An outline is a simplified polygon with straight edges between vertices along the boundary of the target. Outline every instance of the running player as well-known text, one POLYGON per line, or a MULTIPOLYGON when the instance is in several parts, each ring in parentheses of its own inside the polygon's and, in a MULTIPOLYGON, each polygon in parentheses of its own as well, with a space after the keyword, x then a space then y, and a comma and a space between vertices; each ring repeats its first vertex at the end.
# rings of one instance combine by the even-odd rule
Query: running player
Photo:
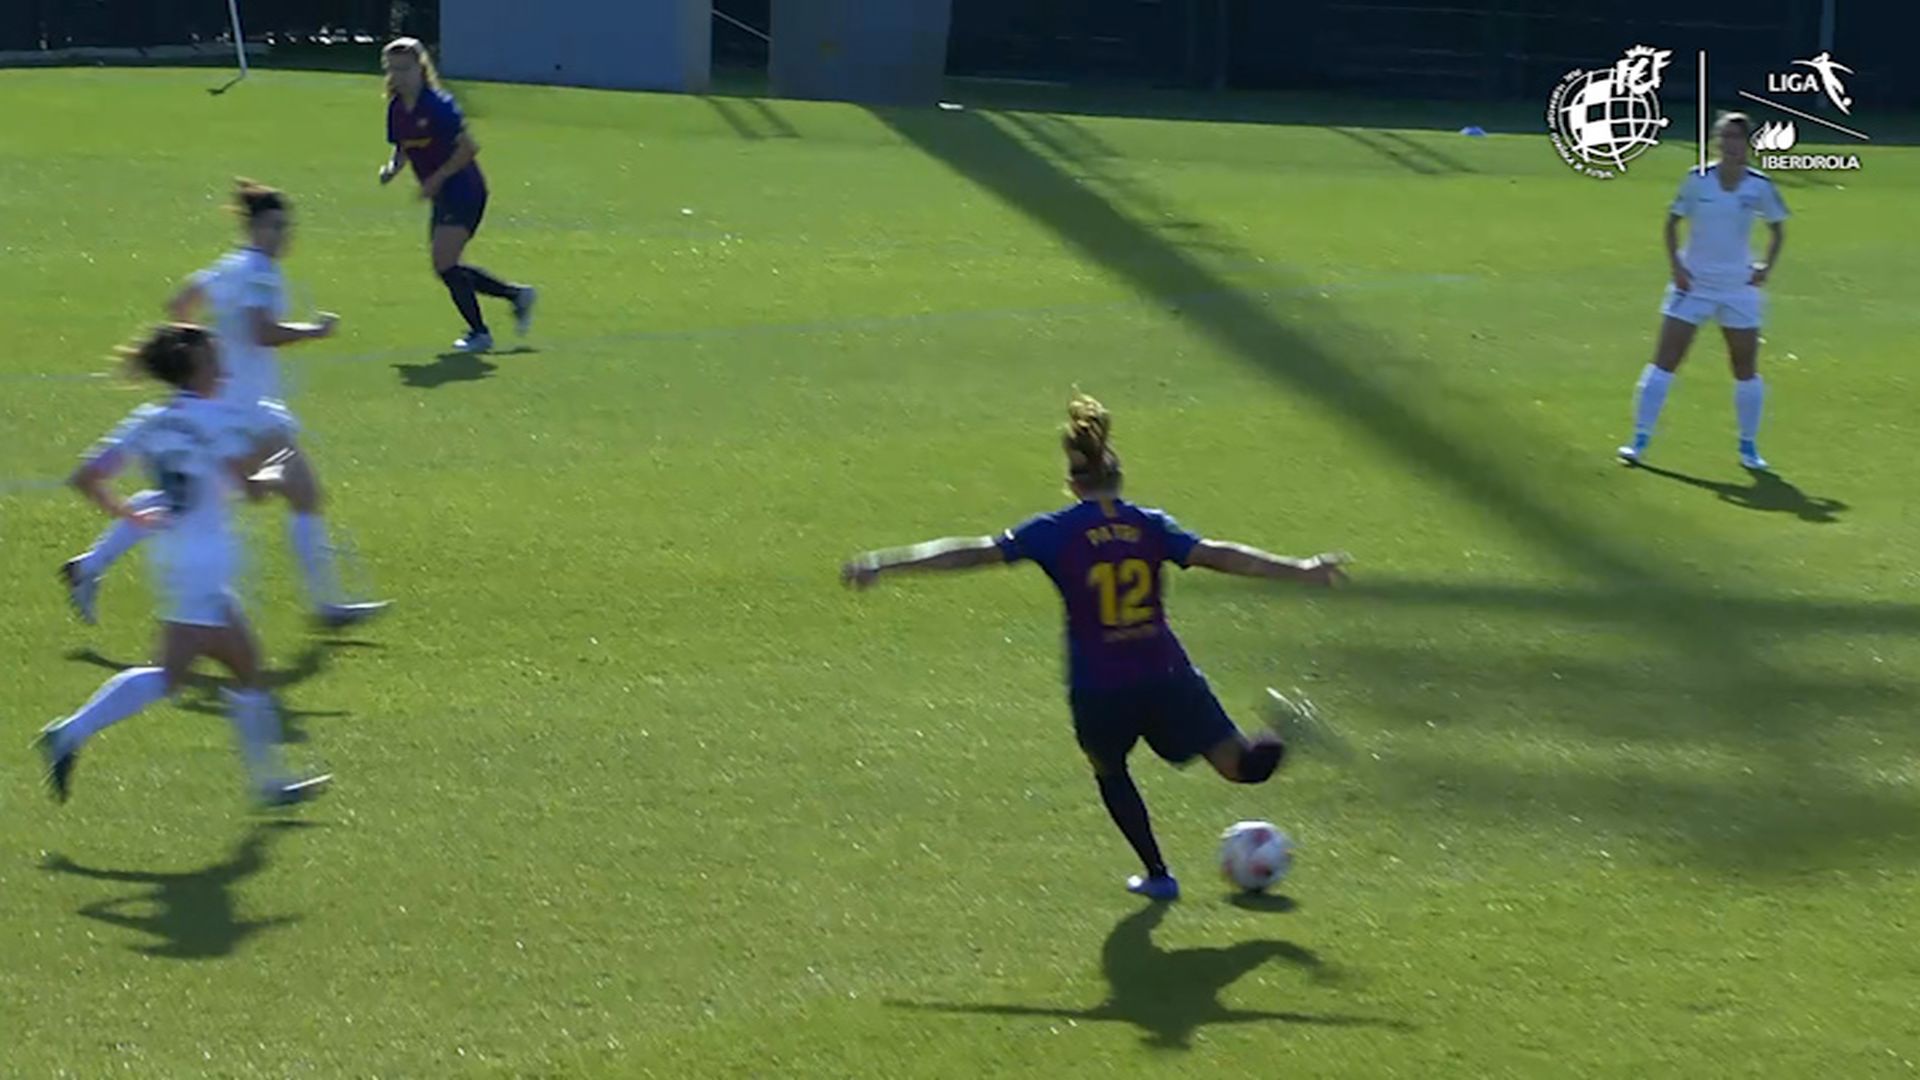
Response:
MULTIPOLYGON (((221 399, 244 408, 262 408, 292 422, 285 406, 275 350, 283 346, 331 336, 338 317, 326 313, 313 323, 284 322, 286 303, 279 262, 291 239, 290 201, 276 189, 245 179, 237 181, 234 207, 241 221, 246 243, 195 274, 167 304, 170 318, 183 321, 204 305, 214 313, 219 356, 224 371, 221 399)), ((309 455, 292 447, 253 480, 254 495, 277 490, 291 508, 290 539, 299 560, 316 617, 328 627, 343 628, 376 615, 387 606, 384 602, 347 602, 337 581, 331 544, 321 514, 321 490, 309 455)), ((76 612, 89 624, 95 621, 98 585, 109 568, 147 534, 129 520, 112 524, 90 550, 67 561, 60 570, 76 612)), ((155 504, 161 493, 145 490, 132 498, 136 508, 155 504)))
POLYGON ((1616 451, 1623 463, 1638 464, 1646 451, 1674 377, 1701 323, 1711 318, 1719 322, 1733 370, 1739 462, 1750 471, 1769 468, 1756 447, 1763 409, 1764 385, 1757 369, 1765 286, 1782 250, 1787 209, 1773 181, 1747 164, 1751 122, 1744 113, 1724 113, 1714 127, 1721 157, 1703 171, 1688 172, 1671 207, 1663 235, 1672 273, 1662 307, 1663 320, 1653 361, 1644 368, 1636 386, 1633 440, 1616 451), (1751 256, 1750 235, 1756 217, 1768 224, 1771 239, 1765 261, 1756 263, 1751 256), (1677 229, 1682 218, 1688 220, 1686 247, 1677 247, 1677 229))
POLYGON ((271 806, 300 802, 319 794, 330 777, 290 778, 279 763, 280 723, 274 702, 262 684, 258 647, 232 588, 243 554, 231 520, 230 503, 239 486, 272 455, 288 448, 288 432, 274 413, 221 400, 216 395, 221 370, 210 333, 198 326, 175 323, 159 327, 129 353, 132 365, 177 391, 166 404, 141 406, 87 455, 70 483, 108 514, 154 534, 154 576, 162 599, 160 665, 131 668, 112 676, 79 711, 44 728, 38 739, 54 794, 62 803, 69 797, 76 754, 89 737, 173 693, 198 657, 211 657, 231 670, 237 685, 225 695, 255 796, 271 806), (131 458, 142 462, 158 487, 159 500, 139 507, 114 495, 107 483, 131 458))
POLYGON ((1222 777, 1237 783, 1260 783, 1271 777, 1286 751, 1280 738, 1265 733, 1249 739, 1234 725, 1172 632, 1161 603, 1162 563, 1329 586, 1343 579, 1344 556, 1325 554, 1300 561, 1188 533, 1162 511, 1135 506, 1121 499, 1121 461, 1110 444, 1111 417, 1100 403, 1081 394, 1072 401, 1062 441, 1075 505, 1030 519, 999 536, 957 537, 858 556, 842 568, 842 580, 856 588, 870 587, 883 574, 911 570, 953 570, 1031 560, 1047 573, 1066 604, 1069 698, 1076 738, 1089 760, 1105 807, 1144 865, 1145 873, 1128 878, 1127 889, 1161 901, 1178 898, 1179 888, 1154 839, 1146 806, 1128 771, 1127 756, 1142 737, 1162 759, 1178 764, 1203 755, 1222 777))
POLYGON ((378 173, 381 184, 390 182, 408 160, 420 185, 420 197, 431 202, 431 250, 434 270, 443 280, 459 313, 468 325, 468 332, 453 343, 455 350, 484 353, 494 346, 490 329, 482 316, 475 293, 510 300, 519 335, 528 332, 537 295, 533 287, 509 284, 478 268, 461 262, 464 251, 481 224, 489 195, 476 159, 479 148, 466 129, 464 115, 450 94, 440 84, 431 58, 419 40, 403 36, 388 43, 381 54, 388 90, 387 135, 394 152, 378 173))

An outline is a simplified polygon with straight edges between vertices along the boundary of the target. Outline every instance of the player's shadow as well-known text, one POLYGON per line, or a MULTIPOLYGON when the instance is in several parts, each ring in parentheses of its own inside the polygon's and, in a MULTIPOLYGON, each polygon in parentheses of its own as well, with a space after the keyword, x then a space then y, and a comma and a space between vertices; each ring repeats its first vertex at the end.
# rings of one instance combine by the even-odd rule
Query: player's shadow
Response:
POLYGON ((453 350, 438 354, 434 362, 429 364, 415 364, 397 363, 392 365, 400 377, 404 386, 420 389, 434 389, 451 383, 481 381, 492 377, 500 365, 489 360, 487 356, 511 356, 537 353, 538 349, 527 345, 518 346, 484 355, 453 350))
POLYGON ((1108 935, 1101 952, 1102 972, 1110 988, 1105 1001, 1088 1008, 1014 1004, 959 1004, 893 1001, 895 1007, 938 1012, 1000 1016, 1050 1017, 1089 1022, 1104 1021, 1127 1023, 1139 1029, 1147 1045, 1165 1049, 1187 1049, 1199 1028, 1222 1024, 1270 1022, 1410 1030, 1404 1022, 1349 1015, 1233 1008, 1220 1001, 1221 992, 1270 961, 1281 960, 1303 969, 1316 982, 1332 981, 1332 973, 1319 956, 1307 948, 1284 941, 1256 940, 1225 946, 1164 951, 1153 943, 1151 934, 1172 908, 1154 903, 1122 918, 1108 935))
POLYGON ((1636 467, 1643 472, 1715 493, 1724 502, 1743 508, 1763 512, 1788 513, 1806 522, 1818 524, 1835 523, 1850 506, 1840 500, 1809 495, 1783 477, 1771 471, 1749 470, 1750 483, 1745 485, 1711 480, 1643 463, 1636 467))
POLYGON ((226 859, 191 871, 171 872, 107 869, 83 866, 60 854, 48 855, 41 864, 44 871, 103 881, 142 886, 141 891, 85 904, 76 910, 79 915, 108 925, 141 933, 153 940, 127 947, 151 957, 190 960, 213 959, 230 955, 249 939, 267 931, 297 922, 300 916, 244 918, 238 912, 233 889, 268 867, 271 840, 289 831, 311 827, 313 823, 285 820, 256 824, 226 859))
MULTIPOLYGON (((325 672, 330 652, 346 647, 374 647, 372 643, 347 640, 326 640, 309 644, 289 666, 271 669, 263 673, 263 684, 277 697, 325 672)), ((228 684, 220 679, 198 671, 188 674, 174 703, 183 709, 204 715, 227 716, 227 710, 219 691, 228 684)), ((310 741, 302 722, 308 719, 337 719, 351 715, 343 710, 318 710, 293 708, 280 701, 284 744, 302 744, 310 741)), ((66 659, 116 672, 125 670, 136 665, 112 659, 89 648, 68 652, 66 659)))

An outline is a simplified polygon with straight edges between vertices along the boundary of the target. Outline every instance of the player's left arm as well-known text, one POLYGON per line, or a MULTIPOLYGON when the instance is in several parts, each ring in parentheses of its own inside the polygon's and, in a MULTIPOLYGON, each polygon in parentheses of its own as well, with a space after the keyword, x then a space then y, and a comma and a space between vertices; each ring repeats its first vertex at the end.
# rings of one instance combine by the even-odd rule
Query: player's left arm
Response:
POLYGON ((318 313, 314 322, 282 322, 262 306, 247 309, 246 316, 256 343, 264 347, 272 348, 331 336, 339 320, 338 316, 329 312, 318 313))
POLYGON ((1784 221, 1774 221, 1768 223, 1770 237, 1767 252, 1763 263, 1755 268, 1749 284, 1762 285, 1767 282, 1784 245, 1784 221))
POLYGON ((843 583, 855 588, 865 588, 875 583, 883 572, 960 570, 1007 563, 1007 558, 994 536, 942 538, 907 547, 873 551, 857 556, 843 565, 841 575, 843 583))
POLYGON ((206 296, 203 278, 197 274, 187 279, 167 302, 165 308, 168 317, 175 322, 185 322, 190 320, 196 309, 205 302, 206 296))
POLYGON ((1764 262, 1754 270, 1749 284, 1762 285, 1766 283, 1784 245, 1784 222, 1789 215, 1789 211, 1775 186, 1769 181, 1764 184, 1765 197, 1762 202, 1760 215, 1768 227, 1770 236, 1767 254, 1764 262))
POLYGON ((473 163, 477 158, 480 149, 468 131, 462 129, 457 136, 453 153, 443 165, 421 183, 422 198, 432 199, 437 196, 446 181, 473 163))

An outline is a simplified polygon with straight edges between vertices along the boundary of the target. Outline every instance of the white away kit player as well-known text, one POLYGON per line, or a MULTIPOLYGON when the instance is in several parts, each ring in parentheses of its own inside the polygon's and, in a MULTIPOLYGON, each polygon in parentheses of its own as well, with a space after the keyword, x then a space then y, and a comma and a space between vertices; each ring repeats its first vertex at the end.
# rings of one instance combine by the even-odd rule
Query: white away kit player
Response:
POLYGON ((1701 323, 1711 319, 1720 325, 1735 378, 1734 397, 1740 464, 1751 470, 1768 468, 1756 445, 1763 408, 1765 386, 1756 368, 1766 283, 1782 249, 1787 209, 1773 181, 1746 165, 1751 122, 1743 113, 1727 113, 1714 126, 1721 158, 1703 171, 1689 171, 1671 207, 1664 234, 1672 274, 1662 306, 1663 320, 1653 361, 1643 370, 1635 391, 1633 440, 1617 452, 1628 465, 1642 461, 1675 375, 1701 323), (1771 235, 1766 260, 1754 262, 1749 238, 1755 219, 1767 223, 1771 235), (1688 223, 1685 248, 1677 248, 1677 229, 1682 218, 1688 223))
MULTIPOLYGON (((287 323, 285 292, 279 261, 291 236, 290 204, 282 192, 244 179, 238 182, 234 208, 242 220, 245 243, 191 278, 169 304, 169 316, 180 321, 202 304, 211 311, 224 378, 220 398, 241 407, 266 410, 297 432, 284 405, 275 350, 286 345, 331 335, 336 319, 328 314, 315 323, 287 323)), ((321 514, 319 485, 308 454, 293 445, 252 480, 250 488, 283 494, 293 512, 288 527, 314 612, 321 622, 334 628, 355 624, 385 609, 386 603, 347 602, 338 583, 331 546, 321 514)), ((84 622, 94 622, 98 584, 110 566, 142 539, 144 532, 128 521, 118 521, 88 551, 67 561, 60 570, 74 607, 84 622)), ((153 505, 159 493, 145 490, 132 498, 135 506, 153 505)))
POLYGON ((152 535, 151 561, 159 602, 161 640, 156 664, 125 669, 107 680, 80 710, 45 727, 39 738, 53 792, 63 802, 69 797, 76 755, 92 736, 171 694, 202 655, 220 662, 232 672, 236 685, 227 692, 228 707, 256 799, 273 806, 306 801, 325 787, 328 777, 293 778, 279 763, 280 721, 274 702, 262 684, 259 649, 233 589, 244 555, 232 522, 232 506, 240 484, 272 454, 287 447, 289 431, 265 410, 235 405, 216 397, 220 371, 209 332, 195 325, 171 324, 157 328, 131 354, 134 364, 175 391, 166 403, 142 406, 91 451, 73 475, 71 484, 109 515, 152 535), (157 488, 156 498, 139 507, 117 497, 107 486, 113 475, 130 462, 143 464, 157 488))

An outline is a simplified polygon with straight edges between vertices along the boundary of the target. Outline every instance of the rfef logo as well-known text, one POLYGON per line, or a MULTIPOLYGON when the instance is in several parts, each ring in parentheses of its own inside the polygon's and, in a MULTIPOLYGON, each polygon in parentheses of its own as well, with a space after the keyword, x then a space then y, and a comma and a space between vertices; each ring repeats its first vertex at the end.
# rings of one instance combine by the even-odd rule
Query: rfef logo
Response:
POLYGON ((1568 71, 1551 95, 1545 116, 1553 144, 1563 159, 1578 172, 1598 178, 1611 178, 1625 171, 1629 162, 1658 143, 1659 133, 1671 122, 1662 112, 1658 91, 1672 52, 1643 45, 1631 47, 1611 68, 1568 71))

